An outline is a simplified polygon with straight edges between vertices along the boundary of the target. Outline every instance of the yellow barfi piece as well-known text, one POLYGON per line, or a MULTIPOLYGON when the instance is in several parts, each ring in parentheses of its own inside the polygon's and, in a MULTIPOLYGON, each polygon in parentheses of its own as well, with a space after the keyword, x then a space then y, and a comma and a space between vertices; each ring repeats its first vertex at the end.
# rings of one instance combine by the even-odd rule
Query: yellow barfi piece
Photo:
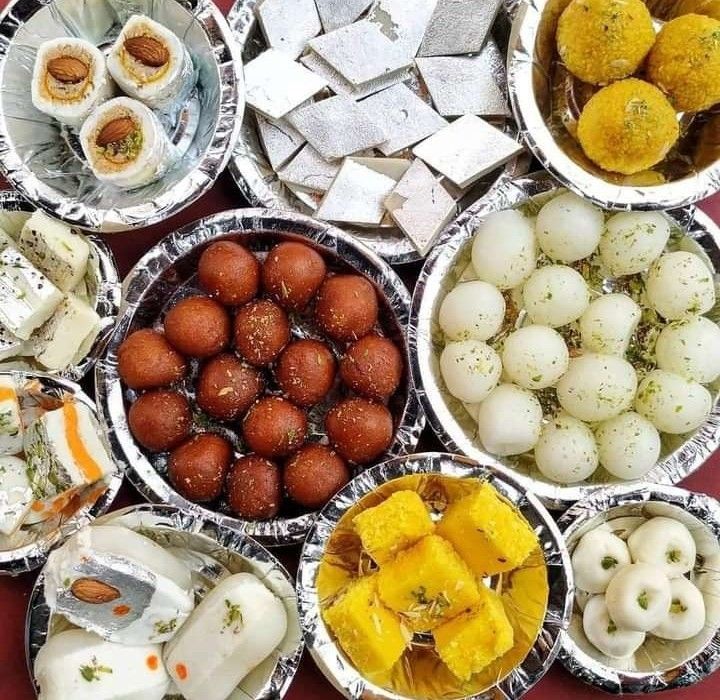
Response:
POLYGON ((410 548, 399 553, 395 560, 384 565, 378 575, 378 592, 383 603, 403 617, 409 628, 415 632, 429 631, 451 618, 472 607, 481 600, 473 574, 447 541, 435 535, 428 535, 410 548))
POLYGON ((513 629, 506 615, 500 596, 485 586, 480 586, 481 602, 472 611, 466 612, 436 628, 433 633, 436 651, 455 676, 465 681, 469 680, 473 674, 478 673, 513 647, 514 640, 513 629))
POLYGON ((483 577, 511 570, 519 566, 538 544, 536 535, 522 515, 501 497, 489 483, 483 482, 476 491, 450 505, 436 528, 438 534, 447 539, 476 574, 483 577))
POLYGON ((411 546, 421 538, 433 532, 434 526, 427 508, 421 498, 415 491, 403 490, 394 493, 379 505, 361 512, 353 520, 356 532, 360 537, 364 550, 380 565, 392 559, 398 552, 411 546))
POLYGON ((343 596, 324 612, 324 619, 336 637, 339 644, 360 673, 367 675, 381 673, 390 669, 402 655, 406 647, 406 637, 403 633, 400 618, 381 604, 378 597, 377 588, 377 574, 357 579, 350 584, 343 596))

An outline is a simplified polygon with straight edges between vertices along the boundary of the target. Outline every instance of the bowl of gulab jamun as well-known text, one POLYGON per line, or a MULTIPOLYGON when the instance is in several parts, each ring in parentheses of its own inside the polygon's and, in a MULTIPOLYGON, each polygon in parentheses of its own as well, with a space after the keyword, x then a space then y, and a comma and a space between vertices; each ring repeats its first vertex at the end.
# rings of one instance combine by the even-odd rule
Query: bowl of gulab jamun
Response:
POLYGON ((362 468, 414 450, 424 421, 407 369, 405 335, 411 297, 397 274, 368 248, 335 227, 292 213, 247 209, 221 213, 199 221, 169 235, 143 257, 126 278, 124 305, 104 358, 96 365, 96 399, 116 458, 124 462, 130 480, 146 498, 208 513, 271 546, 302 541, 318 510, 362 468))

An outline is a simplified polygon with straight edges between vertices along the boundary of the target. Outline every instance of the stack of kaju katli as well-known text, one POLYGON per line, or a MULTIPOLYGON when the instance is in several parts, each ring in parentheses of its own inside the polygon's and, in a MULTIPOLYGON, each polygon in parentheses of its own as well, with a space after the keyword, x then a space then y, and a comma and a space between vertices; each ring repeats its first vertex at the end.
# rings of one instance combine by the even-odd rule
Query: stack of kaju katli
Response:
POLYGON ((498 46, 488 37, 502 0, 262 0, 255 9, 269 48, 245 66, 247 103, 256 111, 259 135, 270 165, 283 183, 305 203, 314 203, 316 216, 336 223, 365 226, 397 224, 423 256, 428 252, 438 234, 456 212, 456 202, 474 182, 520 153, 521 146, 482 118, 506 118, 509 114, 505 99, 493 76, 492 66, 499 54, 498 46), (421 77, 433 106, 409 86, 418 84, 421 77))

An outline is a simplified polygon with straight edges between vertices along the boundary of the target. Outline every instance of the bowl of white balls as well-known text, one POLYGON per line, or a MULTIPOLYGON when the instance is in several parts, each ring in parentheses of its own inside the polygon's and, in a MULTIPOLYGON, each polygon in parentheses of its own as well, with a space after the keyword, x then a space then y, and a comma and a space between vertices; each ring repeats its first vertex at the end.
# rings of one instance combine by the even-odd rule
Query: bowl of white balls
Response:
POLYGON ((448 227, 428 258, 415 290, 409 336, 412 374, 428 420, 448 452, 459 452, 512 474, 553 508, 563 508, 605 485, 641 480, 673 485, 697 469, 720 444, 720 332, 716 288, 720 266, 720 230, 705 214, 690 209, 667 212, 607 212, 561 187, 544 173, 502 184, 448 227))

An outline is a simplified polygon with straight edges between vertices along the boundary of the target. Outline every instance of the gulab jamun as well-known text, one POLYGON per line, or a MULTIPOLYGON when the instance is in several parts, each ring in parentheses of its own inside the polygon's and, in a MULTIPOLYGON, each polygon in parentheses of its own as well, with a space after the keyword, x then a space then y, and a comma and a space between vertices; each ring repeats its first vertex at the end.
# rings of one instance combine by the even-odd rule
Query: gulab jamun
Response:
POLYGON ((198 264, 198 280, 201 287, 212 296, 227 306, 238 306, 246 303, 257 295, 260 284, 261 265, 255 256, 240 244, 230 241, 219 241, 208 246, 202 254, 198 264))
POLYGON ((325 505, 333 495, 349 481, 350 474, 345 462, 335 451, 328 447, 317 443, 312 443, 304 446, 287 461, 284 471, 284 479, 285 489, 289 497, 294 501, 305 508, 316 509, 325 505))
POLYGON ((320 341, 311 339, 302 339, 290 343, 283 351, 278 361, 276 369, 276 378, 285 395, 295 404, 305 407, 315 405, 324 399, 331 389, 334 383, 337 363, 333 354, 326 344, 320 341))
POLYGON ((196 385, 196 400, 199 407, 209 415, 217 419, 227 421, 236 419, 243 415, 259 396, 265 387, 262 375, 255 369, 246 365, 232 354, 224 353, 209 360, 201 369, 196 385))
POLYGON ((267 300, 257 300, 244 305, 237 313, 234 324, 234 331, 235 347, 243 358, 252 365, 262 367, 269 365, 277 358, 290 339, 290 328, 287 316, 283 310, 276 304, 267 300))
POLYGON ((351 341, 362 337, 371 331, 378 318, 378 303, 375 287, 366 279, 358 275, 336 275, 325 279, 319 291, 315 309, 315 319, 320 328, 329 336, 338 341, 351 341))
POLYGON ((262 267, 262 280, 265 291, 282 307, 292 310, 301 310, 305 308, 318 290, 326 275, 326 265, 321 255, 308 246, 297 242, 284 242, 274 247, 269 253, 262 267))
POLYGON ((148 392, 140 396, 130 407, 128 414, 128 421, 131 432, 137 441, 144 447, 153 452, 161 452, 171 449, 181 443, 189 434, 192 424, 192 416, 187 398, 178 392, 162 389, 148 392))
POLYGON ((308 425, 307 418, 304 411, 282 397, 271 396, 261 399, 252 406, 246 414, 242 424, 243 437, 250 450, 263 457, 274 458, 287 456, 299 448, 305 441, 308 425))
POLYGON ((224 437, 211 433, 203 433, 195 435, 171 452, 168 462, 168 476, 173 487, 185 498, 194 502, 207 502, 218 498, 222 490, 226 474, 232 460, 233 452, 231 444, 224 437))
POLYGON ((335 405, 326 415, 325 425, 328 438, 339 454, 347 460, 361 464, 368 463, 380 456, 392 443, 394 430, 392 417, 389 411, 384 405, 361 398, 348 398, 335 405))
POLYGON ((226 492, 229 506, 238 517, 250 520, 258 520, 272 518, 278 513, 282 501, 281 480, 279 468, 272 462, 257 455, 247 455, 236 461, 228 474, 226 482, 226 492))
POLYGON ((165 333, 169 343, 184 355, 201 358, 209 357, 222 351, 230 344, 231 320, 225 308, 215 300, 204 296, 194 296, 183 299, 175 304, 166 314, 164 322, 165 333))
POLYGON ((118 372, 122 380, 130 388, 140 390, 167 386, 179 380, 185 375, 187 368, 185 360, 168 342, 163 334, 150 328, 146 328, 134 332, 125 339, 118 349, 118 372))
POLYGON ((401 353, 393 342, 387 338, 372 333, 352 343, 340 363, 340 372, 343 382, 352 390, 363 397, 379 400, 384 400, 390 397, 397 389, 400 383, 403 369, 403 363, 401 353))

